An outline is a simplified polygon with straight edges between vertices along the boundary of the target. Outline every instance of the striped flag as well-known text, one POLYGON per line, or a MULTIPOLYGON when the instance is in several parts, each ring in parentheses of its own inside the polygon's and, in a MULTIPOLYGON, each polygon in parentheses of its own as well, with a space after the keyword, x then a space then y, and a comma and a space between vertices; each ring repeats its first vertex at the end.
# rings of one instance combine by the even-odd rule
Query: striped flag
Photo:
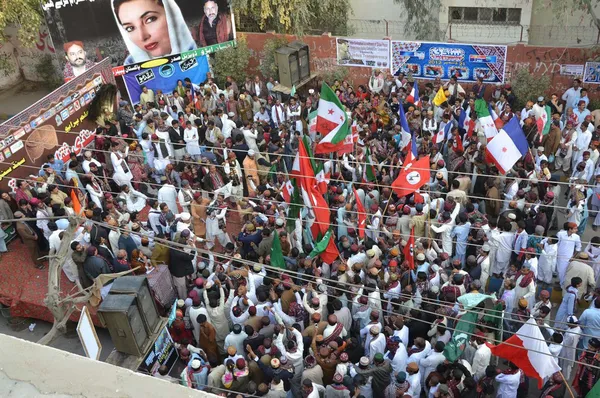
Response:
POLYGON ((475 102, 475 111, 477 115, 479 121, 487 139, 492 138, 499 133, 493 119, 489 111, 489 108, 485 100, 481 99, 477 99, 475 102))
POLYGON ((285 201, 285 202, 290 203, 294 193, 294 186, 291 181, 292 180, 288 180, 283 183, 280 188, 280 191, 285 201))
POLYGON ((356 203, 356 207, 358 215, 358 235, 362 240, 365 236, 366 216, 366 212, 364 206, 361 201, 355 188, 353 186, 353 190, 356 203))
POLYGON ((406 98, 406 102, 413 103, 416 107, 420 106, 420 99, 419 95, 418 84, 416 80, 413 82, 413 86, 409 94, 406 98))
POLYGON ((441 126, 438 132, 433 136, 432 141, 434 144, 438 144, 444 142, 442 141, 446 140, 449 135, 452 128, 452 122, 448 122, 441 126))
POLYGON ((344 140, 350 131, 350 125, 348 117, 343 106, 333 90, 325 83, 323 83, 317 113, 316 130, 324 136, 315 147, 315 153, 329 153, 334 152, 341 148, 344 144, 344 140))

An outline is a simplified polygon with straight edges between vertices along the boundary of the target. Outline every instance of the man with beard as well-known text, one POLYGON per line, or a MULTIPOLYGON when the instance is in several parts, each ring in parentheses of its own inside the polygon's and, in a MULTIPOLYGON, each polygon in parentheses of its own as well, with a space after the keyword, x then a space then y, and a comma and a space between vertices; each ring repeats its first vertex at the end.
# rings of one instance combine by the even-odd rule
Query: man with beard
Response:
POLYGON ((96 64, 92 61, 87 59, 87 54, 81 41, 71 41, 63 45, 67 62, 63 70, 63 75, 65 82, 66 82, 82 74, 88 69, 96 64))
POLYGON ((200 46, 204 47, 233 40, 233 36, 231 23, 231 19, 227 13, 219 13, 218 5, 216 1, 212 0, 207 0, 204 4, 204 16, 200 22, 198 29, 198 39, 200 46))

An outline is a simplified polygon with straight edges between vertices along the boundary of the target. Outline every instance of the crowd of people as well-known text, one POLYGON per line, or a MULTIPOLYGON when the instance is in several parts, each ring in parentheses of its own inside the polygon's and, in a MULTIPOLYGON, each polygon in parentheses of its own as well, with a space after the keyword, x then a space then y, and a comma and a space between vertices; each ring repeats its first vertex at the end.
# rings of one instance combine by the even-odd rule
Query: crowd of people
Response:
MULTIPOLYGON (((589 97, 577 78, 564 94, 537 98, 537 102, 517 98, 509 85, 490 87, 481 80, 468 87, 455 80, 420 81, 375 71, 368 84, 353 87, 350 81, 329 82, 355 125, 358 138, 351 153, 312 156, 315 170, 323 170, 318 186, 327 202, 337 259, 327 264, 314 250, 320 238, 310 232, 316 216, 309 208, 297 204, 288 191, 298 147, 307 141, 312 148, 322 136, 311 128, 308 115, 319 108, 318 86, 283 101, 259 76, 236 83, 230 76, 220 88, 210 75, 204 84, 182 81, 171 94, 144 88, 140 104, 120 103, 118 111, 98 127, 94 147, 63 162, 50 155, 36 176, 19 181, 15 195, 1 193, 0 216, 3 220, 19 219, 15 226, 38 268, 42 269, 41 253, 58 251, 69 224, 66 218, 79 210, 87 220, 75 231, 63 269, 70 279, 85 289, 100 275, 132 270, 139 275, 167 265, 178 300, 176 316, 169 331, 186 366, 180 381, 189 387, 231 397, 246 396, 327 398, 344 397, 561 397, 571 388, 584 398, 600 377, 600 236, 581 239, 589 223, 595 232, 600 223, 600 117, 588 109, 589 97), (488 344, 501 344, 533 316, 551 353, 563 370, 547 378, 539 391, 529 390, 529 377, 517 365, 493 358, 488 344), (506 175, 485 158, 486 138, 473 106, 475 99, 486 99, 503 122, 518 118, 531 149, 506 175), (412 146, 403 137, 398 108, 403 107, 419 157, 430 156, 431 180, 415 193, 401 198, 390 188, 412 146), (467 314, 476 312, 476 324, 456 359, 447 353, 456 325, 467 314), (547 135, 538 130, 536 106, 550 105, 553 123, 547 135), (487 294, 494 312, 483 304, 466 310, 459 298, 487 294), (434 145, 432 137, 451 123, 451 137, 434 145), (436 107, 431 101, 441 86, 448 100, 436 107), (375 179, 366 178, 367 147, 375 170, 375 179), (284 267, 272 264, 273 255, 283 255, 284 267), (466 112, 472 123, 459 125, 460 114, 466 112), (416 83, 422 96, 416 101, 411 94, 416 83), (365 207, 366 219, 361 219, 359 207, 365 207), (414 251, 405 249, 414 238, 414 251)), ((168 378, 169 369, 162 365, 156 376, 168 378)))

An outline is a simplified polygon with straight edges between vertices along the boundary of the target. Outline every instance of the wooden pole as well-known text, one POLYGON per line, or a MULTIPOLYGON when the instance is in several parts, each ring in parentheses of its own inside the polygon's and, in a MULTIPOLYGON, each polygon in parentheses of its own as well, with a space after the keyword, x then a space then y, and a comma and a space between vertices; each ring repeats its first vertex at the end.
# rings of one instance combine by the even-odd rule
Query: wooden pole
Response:
POLYGON ((565 383, 565 385, 572 398, 575 398, 575 396, 568 382, 564 376, 565 375, 561 372, 563 371, 559 371, 559 372, 565 383))

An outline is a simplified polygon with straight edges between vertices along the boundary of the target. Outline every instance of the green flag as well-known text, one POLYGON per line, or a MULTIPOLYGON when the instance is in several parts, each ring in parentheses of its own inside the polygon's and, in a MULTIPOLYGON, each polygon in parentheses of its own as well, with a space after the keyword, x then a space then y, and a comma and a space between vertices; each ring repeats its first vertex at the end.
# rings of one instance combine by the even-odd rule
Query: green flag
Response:
POLYGON ((294 97, 296 93, 296 87, 294 84, 291 89, 290 96, 290 97, 294 97))
POLYGON ((291 182, 294 188, 290 203, 289 209, 287 217, 287 224, 288 232, 294 231, 296 226, 296 221, 299 217, 300 210, 304 205, 302 200, 300 197, 300 190, 297 185, 295 179, 292 179, 291 182))
POLYGON ((444 355, 448 361, 453 362, 457 360, 462 354, 470 338, 474 331, 477 320, 478 312, 470 311, 463 315, 457 323, 451 340, 445 346, 444 351, 444 355))
POLYGON ((273 163, 273 164, 270 168, 268 174, 268 179, 272 181, 274 181, 276 177, 277 173, 277 163, 273 163))
POLYGON ((270 262, 271 265, 282 269, 286 269, 286 264, 284 260, 279 237, 279 233, 277 231, 273 231, 274 236, 272 245, 271 249, 270 262))
POLYGON ((314 248, 309 255, 310 258, 315 258, 320 255, 322 260, 327 263, 330 264, 339 256, 339 252, 336 247, 334 242, 331 241, 332 235, 333 234, 330 228, 320 241, 316 244, 314 248))
POLYGON ((364 177, 363 175, 364 180, 368 182, 372 182, 376 181, 376 174, 374 165, 369 148, 367 147, 365 155, 365 168, 364 177))
POLYGON ((595 398, 600 397, 600 382, 596 382, 593 388, 588 393, 586 396, 586 398, 595 398))
POLYGON ((547 122, 544 127, 543 131, 543 135, 547 135, 549 132, 552 124, 551 111, 551 110, 548 104, 545 106, 545 110, 547 117, 547 122))

